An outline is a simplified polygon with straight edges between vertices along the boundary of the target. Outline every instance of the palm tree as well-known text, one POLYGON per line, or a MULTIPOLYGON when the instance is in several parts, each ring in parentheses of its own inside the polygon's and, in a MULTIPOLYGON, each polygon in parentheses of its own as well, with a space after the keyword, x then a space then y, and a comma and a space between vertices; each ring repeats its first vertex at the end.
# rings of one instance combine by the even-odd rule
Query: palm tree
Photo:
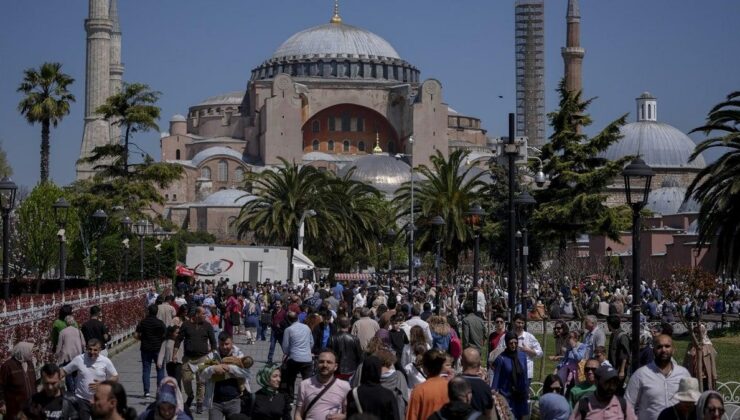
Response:
MULTIPOLYGON (((324 173, 311 166, 300 166, 280 158, 282 165, 273 170, 266 170, 259 173, 248 173, 245 178, 245 184, 256 197, 243 206, 236 221, 238 238, 244 237, 250 232, 254 233, 256 239, 262 243, 286 246, 295 246, 300 220, 305 211, 312 210, 318 211, 315 207, 322 205, 319 193, 328 178, 324 173)), ((320 230, 315 218, 307 218, 306 223, 307 236, 314 236, 320 230)))
MULTIPOLYGON (((458 251, 462 248, 463 244, 471 239, 472 234, 466 222, 466 213, 474 202, 485 204, 487 186, 482 179, 487 171, 471 172, 473 167, 466 167, 464 161, 470 152, 458 150, 451 153, 447 159, 439 150, 431 159, 431 168, 424 165, 418 166, 416 170, 423 179, 414 183, 414 213, 419 215, 420 222, 415 223, 420 231, 417 237, 419 248, 432 250, 434 242, 434 232, 428 221, 439 214, 445 221, 445 225, 442 229, 443 249, 452 251, 447 256, 447 263, 455 267, 458 260, 458 251)), ((410 183, 405 183, 397 192, 399 216, 407 217, 410 213, 410 183)))
POLYGON ((75 97, 67 89, 75 80, 61 71, 61 63, 42 63, 40 69, 29 68, 24 71, 24 78, 17 90, 25 95, 18 105, 19 112, 24 115, 29 124, 41 123, 42 128, 41 135, 40 180, 44 184, 49 178, 50 136, 50 126, 57 127, 58 123, 70 112, 70 103, 75 102, 75 97))
POLYGON ((160 129, 156 122, 160 116, 160 108, 155 105, 160 96, 160 92, 152 91, 148 85, 140 83, 124 83, 122 91, 107 98, 105 103, 97 108, 96 112, 100 114, 113 125, 117 125, 124 128, 124 135, 120 143, 114 143, 108 146, 98 146, 93 151, 89 161, 98 162, 106 157, 114 159, 114 163, 109 166, 103 164, 96 167, 103 169, 104 176, 122 176, 126 179, 129 175, 129 149, 131 137, 134 133, 160 129))
POLYGON ((706 135, 716 131, 723 134, 706 139, 697 146, 689 161, 692 161, 705 151, 720 147, 729 149, 725 154, 702 170, 689 186, 686 196, 695 198, 701 205, 698 218, 699 228, 699 246, 710 243, 717 249, 717 267, 725 269, 733 273, 739 268, 740 258, 740 91, 735 91, 727 96, 726 100, 718 104, 710 110, 706 122, 703 126, 696 128, 691 132, 702 132, 706 135))

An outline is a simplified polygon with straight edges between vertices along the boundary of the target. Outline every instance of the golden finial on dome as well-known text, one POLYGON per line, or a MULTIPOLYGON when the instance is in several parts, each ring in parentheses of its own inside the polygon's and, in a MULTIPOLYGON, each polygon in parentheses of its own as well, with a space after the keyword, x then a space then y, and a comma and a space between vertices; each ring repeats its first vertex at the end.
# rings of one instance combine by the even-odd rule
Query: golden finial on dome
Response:
POLYGON ((334 3, 334 12, 333 16, 330 21, 330 23, 336 23, 334 24, 342 23, 342 19, 339 14, 339 0, 335 0, 334 3))
POLYGON ((379 142, 379 134, 376 130, 376 141, 375 146, 373 149, 373 154, 382 154, 383 152, 379 142))

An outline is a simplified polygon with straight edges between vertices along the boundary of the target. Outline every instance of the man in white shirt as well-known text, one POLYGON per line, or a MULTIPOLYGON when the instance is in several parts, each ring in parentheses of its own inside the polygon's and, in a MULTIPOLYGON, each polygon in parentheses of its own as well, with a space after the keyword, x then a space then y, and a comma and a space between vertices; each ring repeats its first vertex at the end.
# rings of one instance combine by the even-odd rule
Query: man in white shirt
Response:
POLYGON ((542 357, 543 353, 542 349, 537 339, 530 333, 524 330, 525 321, 522 314, 516 314, 513 319, 514 325, 514 332, 518 338, 518 346, 527 355, 527 374, 530 381, 532 380, 534 371, 534 360, 542 357))
POLYGON ((584 338, 583 343, 587 345, 588 347, 584 357, 587 360, 593 358, 593 354, 595 349, 600 346, 606 347, 606 337, 604 331, 598 327, 597 318, 592 315, 587 315, 584 319, 584 328, 586 331, 584 338))
POLYGON ((118 373, 113 364, 109 358, 100 354, 102 347, 102 343, 96 337, 88 340, 85 353, 77 356, 69 363, 62 368, 62 377, 78 372, 76 389, 74 391, 76 402, 77 400, 80 420, 89 420, 91 415, 91 406, 98 384, 106 380, 114 381, 118 381, 118 373))
POLYGON ((430 329, 428 323, 420 318, 420 312, 418 308, 412 305, 411 310, 411 318, 405 322, 410 330, 414 326, 419 326, 423 329, 427 344, 432 345, 432 338, 430 329))
POLYGON ((482 290, 476 286, 477 291, 476 296, 476 311, 480 314, 485 314, 486 312, 486 304, 487 304, 485 296, 482 290))
POLYGON ((366 306, 367 302, 366 294, 366 290, 363 288, 359 290, 359 291, 354 297, 353 304, 353 308, 361 308, 366 306))
POLYGON ((630 379, 625 394, 625 399, 633 405, 639 420, 657 419, 663 409, 678 403, 676 397, 681 379, 690 377, 688 370, 672 361, 674 349, 671 336, 665 335, 659 335, 654 341, 654 361, 638 369, 630 379))

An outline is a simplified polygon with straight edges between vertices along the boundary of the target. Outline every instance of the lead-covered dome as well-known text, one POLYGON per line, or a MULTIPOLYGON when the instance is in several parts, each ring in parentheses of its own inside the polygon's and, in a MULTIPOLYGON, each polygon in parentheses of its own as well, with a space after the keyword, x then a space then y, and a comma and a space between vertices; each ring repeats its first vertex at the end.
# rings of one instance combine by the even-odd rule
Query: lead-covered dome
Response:
POLYGON ((293 57, 297 58, 318 56, 325 57, 370 58, 370 57, 400 59, 399 54, 388 42, 381 37, 365 29, 341 23, 330 23, 312 27, 299 32, 287 39, 275 52, 271 57, 276 59, 293 57))
POLYGON ((645 92, 637 98, 637 122, 626 124, 620 130, 622 137, 619 141, 611 145, 604 153, 604 157, 610 160, 617 160, 625 156, 638 155, 650 166, 655 169, 703 169, 706 165, 704 158, 700 155, 689 163, 689 159, 697 145, 684 133, 672 126, 657 121, 657 99, 649 93, 645 92))
POLYGON ((353 168, 355 169, 350 178, 350 179, 372 185, 380 191, 386 194, 393 194, 404 183, 411 180, 410 166, 401 160, 386 154, 374 154, 364 156, 359 158, 352 163, 349 163, 338 172, 338 176, 343 177, 353 168))

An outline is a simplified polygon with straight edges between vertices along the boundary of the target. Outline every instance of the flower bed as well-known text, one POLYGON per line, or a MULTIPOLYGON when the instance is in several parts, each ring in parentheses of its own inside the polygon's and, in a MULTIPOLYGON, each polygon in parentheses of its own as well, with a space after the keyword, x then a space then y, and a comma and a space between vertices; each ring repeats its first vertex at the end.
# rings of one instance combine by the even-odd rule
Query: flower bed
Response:
MULTIPOLYGON (((132 333, 136 325, 146 314, 145 294, 151 286, 155 285, 154 281, 135 281, 133 282, 105 284, 98 289, 94 287, 66 291, 63 297, 61 293, 27 296, 20 296, 0 305, 0 362, 8 358, 14 345, 20 341, 31 341, 35 343, 34 353, 38 365, 54 360, 50 337, 52 323, 57 317, 62 304, 72 304, 74 317, 80 325, 89 319, 89 308, 98 304, 102 309, 104 322, 111 331, 112 343, 120 341, 132 333)), ((157 286, 168 287, 169 282, 165 280, 157 286)))

